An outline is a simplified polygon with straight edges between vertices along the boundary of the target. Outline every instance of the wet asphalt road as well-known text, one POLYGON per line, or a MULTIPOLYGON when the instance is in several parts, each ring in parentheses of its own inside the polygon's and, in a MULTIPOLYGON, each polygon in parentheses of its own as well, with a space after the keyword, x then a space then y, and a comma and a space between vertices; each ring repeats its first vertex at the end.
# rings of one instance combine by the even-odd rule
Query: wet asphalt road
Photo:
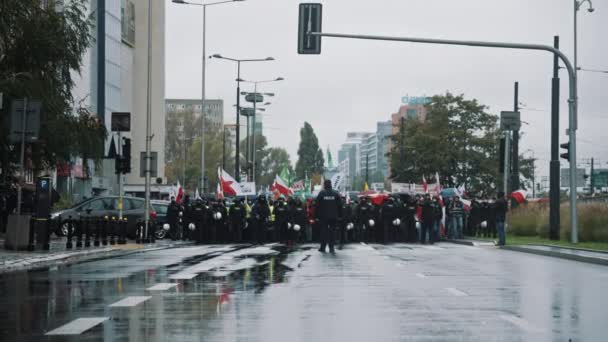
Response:
POLYGON ((443 243, 430 246, 395 244, 386 246, 357 244, 349 245, 335 256, 318 252, 313 244, 290 249, 279 245, 249 246, 242 245, 185 247, 131 255, 121 258, 90 262, 63 268, 0 275, 0 341, 346 341, 569 341, 606 341, 608 337, 608 267, 502 250, 487 246, 476 247, 443 243))

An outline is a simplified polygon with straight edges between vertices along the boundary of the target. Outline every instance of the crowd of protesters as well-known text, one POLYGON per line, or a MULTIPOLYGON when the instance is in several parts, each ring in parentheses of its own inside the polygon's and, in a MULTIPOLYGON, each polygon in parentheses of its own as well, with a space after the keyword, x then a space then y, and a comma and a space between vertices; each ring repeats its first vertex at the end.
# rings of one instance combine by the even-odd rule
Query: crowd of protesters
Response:
MULTIPOLYGON (((498 244, 504 244, 504 223, 508 205, 502 193, 491 199, 472 198, 470 202, 465 203, 459 196, 441 197, 428 194, 409 194, 402 193, 377 196, 363 196, 353 199, 342 197, 337 217, 331 228, 330 235, 338 241, 338 248, 349 242, 383 243, 402 242, 432 244, 443 239, 462 239, 465 235, 498 238, 498 244)), ((179 205, 173 198, 167 213, 168 227, 172 233, 179 230, 180 234, 169 234, 170 237, 191 239, 201 243, 212 243, 245 242, 256 243, 279 242, 289 245, 305 242, 321 242, 324 232, 321 226, 318 198, 282 197, 275 200, 259 195, 256 199, 240 198, 229 200, 198 199, 193 201, 186 197, 179 205)))

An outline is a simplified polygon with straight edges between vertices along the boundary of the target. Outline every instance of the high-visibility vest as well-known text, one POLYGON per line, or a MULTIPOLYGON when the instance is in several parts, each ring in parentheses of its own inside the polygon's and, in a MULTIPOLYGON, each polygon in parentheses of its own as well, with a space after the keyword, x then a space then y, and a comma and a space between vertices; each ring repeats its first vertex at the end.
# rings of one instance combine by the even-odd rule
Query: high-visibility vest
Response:
POLYGON ((269 206, 270 214, 270 222, 274 222, 275 221, 274 206, 270 205, 272 206, 269 206))
POLYGON ((251 210, 252 212, 251 206, 247 203, 245 203, 246 214, 246 218, 249 219, 251 216, 251 210))

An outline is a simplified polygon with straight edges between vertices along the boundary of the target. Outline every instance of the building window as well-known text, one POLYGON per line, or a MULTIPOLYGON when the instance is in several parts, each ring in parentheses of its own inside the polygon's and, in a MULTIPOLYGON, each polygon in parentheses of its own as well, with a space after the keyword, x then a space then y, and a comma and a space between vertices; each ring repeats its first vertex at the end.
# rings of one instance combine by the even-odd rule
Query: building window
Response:
POLYGON ((407 109, 407 118, 412 118, 412 119, 417 117, 417 110, 415 109, 407 109))
POLYGON ((133 46, 135 45, 135 6, 132 0, 121 0, 121 35, 122 41, 128 45, 133 46))

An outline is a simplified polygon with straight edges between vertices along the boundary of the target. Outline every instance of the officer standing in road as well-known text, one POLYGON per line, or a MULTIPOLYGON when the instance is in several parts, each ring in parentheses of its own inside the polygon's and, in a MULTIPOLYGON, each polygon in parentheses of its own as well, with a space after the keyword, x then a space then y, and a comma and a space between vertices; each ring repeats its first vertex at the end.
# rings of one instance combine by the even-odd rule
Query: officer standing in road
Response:
POLYGON ((243 203, 243 199, 237 199, 234 204, 230 207, 229 216, 229 230, 230 240, 236 242, 240 243, 242 240, 242 230, 244 229, 246 221, 246 209, 243 203))
POLYGON ((317 206, 316 215, 320 223, 321 237, 321 244, 319 250, 320 252, 325 253, 326 246, 329 245, 330 253, 335 254, 334 245, 334 239, 335 229, 337 225, 337 221, 342 217, 341 211, 342 207, 340 194, 332 188, 331 180, 325 180, 324 184, 324 188, 319 194, 317 198, 317 206))

